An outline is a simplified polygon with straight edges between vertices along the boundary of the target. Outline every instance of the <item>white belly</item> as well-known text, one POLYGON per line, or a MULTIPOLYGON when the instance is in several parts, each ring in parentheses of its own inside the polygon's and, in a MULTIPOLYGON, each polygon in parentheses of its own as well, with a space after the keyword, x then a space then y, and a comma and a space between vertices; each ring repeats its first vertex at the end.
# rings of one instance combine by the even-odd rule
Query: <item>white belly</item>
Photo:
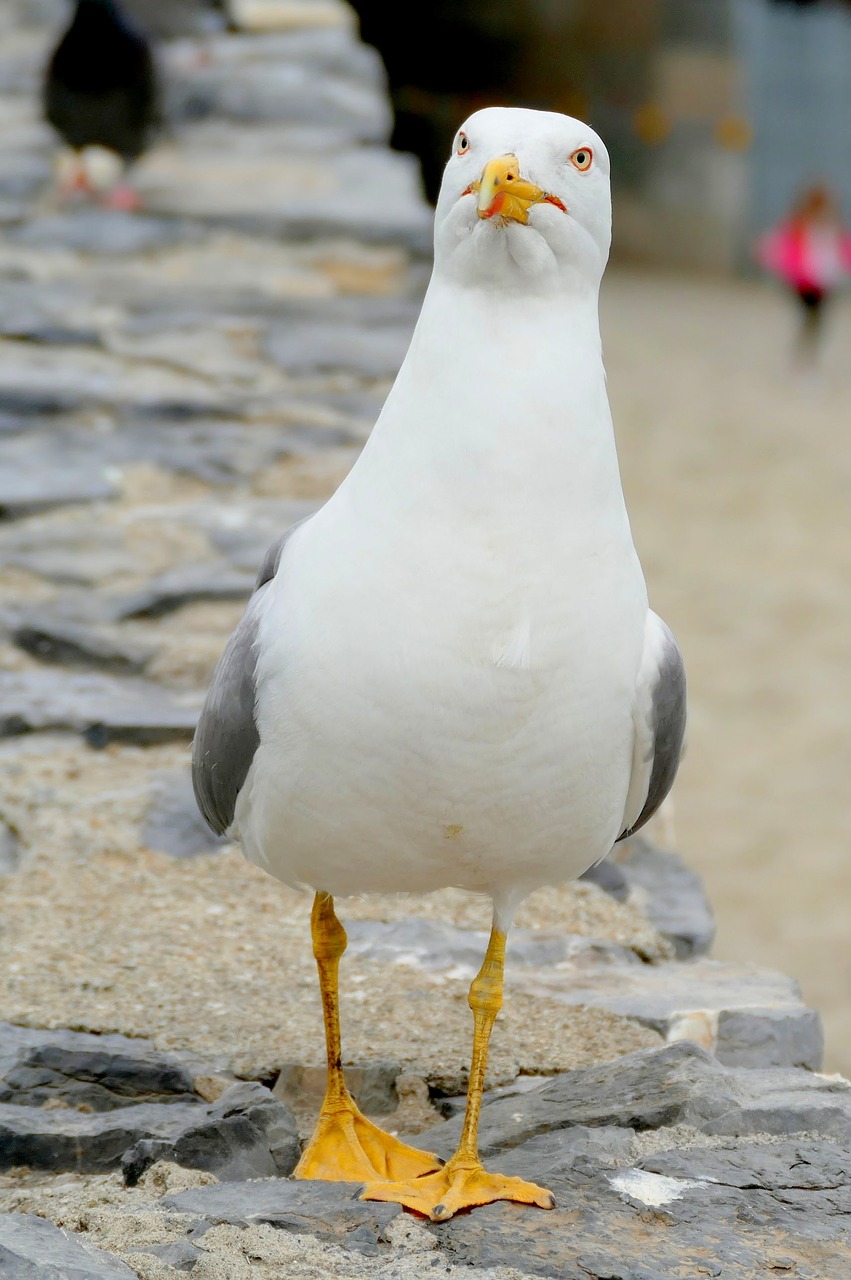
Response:
POLYGON ((592 576, 575 569, 564 581, 541 571, 539 549, 529 549, 529 563, 511 565, 449 539, 444 556, 432 539, 424 556, 377 539, 356 546, 328 521, 308 528, 270 590, 261 629, 258 670, 258 725, 262 741, 238 803, 235 826, 248 856, 283 881, 339 894, 428 890, 453 885, 514 901, 541 885, 573 878, 605 854, 620 833, 633 753, 632 707, 647 608, 643 579, 630 542, 617 546, 608 561, 595 560, 592 576))

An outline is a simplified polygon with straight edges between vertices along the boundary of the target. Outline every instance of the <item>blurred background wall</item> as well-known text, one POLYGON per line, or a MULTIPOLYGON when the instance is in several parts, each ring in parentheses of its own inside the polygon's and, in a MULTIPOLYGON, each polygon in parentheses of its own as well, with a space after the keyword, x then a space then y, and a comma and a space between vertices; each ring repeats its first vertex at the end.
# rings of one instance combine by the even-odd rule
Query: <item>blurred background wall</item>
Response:
POLYGON ((438 0, 426 6, 400 6, 381 0, 354 0, 364 39, 379 48, 387 68, 396 116, 394 146, 420 154, 428 194, 435 195, 449 142, 458 121, 478 106, 509 101, 563 111, 587 119, 606 139, 612 157, 616 207, 615 252, 619 258, 723 270, 747 270, 752 234, 782 216, 802 185, 826 178, 851 206, 851 8, 847 4, 785 0, 587 0, 438 0))

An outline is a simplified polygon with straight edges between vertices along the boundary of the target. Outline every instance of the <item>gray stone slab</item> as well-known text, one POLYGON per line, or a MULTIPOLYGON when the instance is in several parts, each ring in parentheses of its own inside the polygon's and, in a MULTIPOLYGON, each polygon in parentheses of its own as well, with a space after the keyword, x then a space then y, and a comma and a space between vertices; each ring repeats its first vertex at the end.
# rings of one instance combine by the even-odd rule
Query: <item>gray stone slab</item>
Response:
POLYGON ((758 1143, 735 1141, 711 1148, 695 1147, 662 1151, 639 1161, 637 1167, 665 1176, 677 1178, 698 1178, 721 1186, 776 1191, 823 1191, 840 1193, 832 1202, 833 1211, 851 1214, 851 1148, 846 1144, 808 1139, 795 1138, 777 1143, 758 1143))
POLYGON ((288 65, 308 68, 312 73, 338 77, 372 87, 383 97, 386 83, 384 67, 374 48, 361 42, 347 21, 334 25, 323 22, 257 35, 242 32, 237 40, 223 36, 210 46, 233 79, 252 80, 258 62, 266 62, 274 66, 288 65))
POLYGON ((0 411, 0 436, 18 434, 33 427, 33 418, 26 416, 24 413, 0 411))
POLYGON ((794 1066, 817 1070, 822 1066, 824 1053, 824 1037, 822 1020, 817 1011, 802 1006, 798 1011, 784 1007, 772 1009, 763 1007, 723 1009, 719 1011, 716 1042, 718 1058, 727 1065, 748 1067, 769 1065, 794 1066))
POLYGON ((47 475, 59 464, 87 463, 94 472, 103 459, 113 460, 121 444, 120 437, 108 431, 111 416, 132 406, 136 415, 154 419, 239 417, 248 390, 243 388, 235 404, 223 397, 219 381, 205 373, 169 364, 168 359, 146 360, 126 358, 109 350, 59 345, 48 348, 27 342, 14 342, 0 337, 0 411, 45 418, 73 411, 85 416, 87 426, 66 424, 22 438, 0 440, 0 467, 28 464, 37 471, 42 467, 47 475), (90 421, 92 408, 100 415, 95 426, 90 421))
MULTIPOLYGON (((497 1155, 541 1134, 573 1126, 611 1126, 639 1130, 686 1124, 707 1134, 816 1133, 843 1142, 851 1141, 851 1085, 794 1068, 757 1070, 726 1068, 692 1042, 684 1041, 658 1049, 642 1050, 602 1064, 562 1074, 525 1093, 490 1102, 482 1111, 479 1146, 484 1155, 497 1155)), ((417 1143, 445 1157, 452 1153, 460 1135, 460 1116, 419 1135, 417 1143)))
POLYGON ((14 425, 14 430, 10 430, 8 434, 16 434, 20 429, 18 425, 22 420, 27 428, 42 417, 48 422, 57 416, 71 411, 79 406, 80 398, 73 390, 59 387, 28 385, 8 385, 0 386, 0 410, 8 427, 9 419, 14 425))
POLYGON ((203 1105, 194 1103, 141 1103, 104 1112, 90 1113, 68 1108, 49 1109, 0 1103, 0 1166, 5 1170, 20 1166, 41 1170, 91 1172, 105 1172, 118 1168, 125 1153, 136 1144, 151 1136, 163 1140, 163 1149, 173 1145, 189 1125, 197 1123, 203 1115, 203 1105))
POLYGON ((138 562, 124 547, 103 545, 96 547, 74 530, 52 530, 53 541, 46 539, 39 548, 12 550, 2 556, 7 564, 59 584, 78 586, 97 586, 105 579, 119 574, 138 572, 138 562), (62 531, 70 535, 66 540, 62 540, 62 531))
POLYGON ((682 1280, 708 1276, 753 1280, 788 1274, 808 1280, 843 1280, 851 1263, 851 1234, 848 1229, 847 1151, 832 1144, 791 1143, 772 1148, 742 1143, 731 1161, 703 1147, 661 1155, 632 1167, 611 1169, 592 1157, 580 1157, 563 1174, 543 1172, 543 1180, 555 1192, 556 1209, 546 1215, 497 1203, 431 1228, 445 1258, 475 1268, 496 1265, 515 1266, 525 1274, 556 1277, 560 1280, 682 1280), (754 1169, 752 1181, 745 1176, 748 1164, 754 1169))
POLYGON ((294 375, 334 371, 344 371, 366 379, 394 378, 407 352, 413 326, 342 326, 318 319, 313 321, 274 327, 268 334, 265 346, 266 352, 277 364, 294 375))
POLYGON ((295 1122, 289 1108, 257 1082, 238 1082, 225 1091, 219 1100, 208 1108, 203 1119, 194 1119, 193 1109, 186 1109, 186 1119, 181 1131, 142 1138, 124 1152, 121 1163, 126 1183, 133 1186, 150 1165, 159 1160, 167 1160, 189 1168, 203 1169, 214 1173, 222 1183, 290 1174, 301 1156, 301 1147, 295 1122))
POLYGON ((402 1211, 399 1205, 360 1201, 360 1187, 356 1184, 268 1179, 260 1182, 202 1187, 166 1197, 161 1202, 165 1208, 198 1216, 213 1224, 226 1223, 241 1226, 267 1223, 284 1230, 309 1233, 321 1239, 361 1251, 371 1251, 383 1239, 387 1226, 402 1211))
POLYGON ((190 1271, 203 1256, 203 1251, 188 1240, 183 1239, 174 1241, 168 1244, 156 1245, 150 1245, 144 1248, 128 1250, 128 1256, 132 1256, 138 1253, 147 1254, 159 1259, 166 1266, 179 1270, 190 1271))
POLYGON ((542 1134, 530 1139, 507 1153, 489 1158, 487 1168, 513 1176, 522 1177, 539 1183, 571 1175, 578 1165, 589 1160, 597 1161, 602 1166, 615 1168, 630 1162, 634 1130, 615 1126, 586 1127, 577 1126, 542 1134))
MULTIPOLYGON (((533 1076, 519 1075, 512 1081, 483 1092, 483 1105, 487 1105, 495 1100, 518 1096, 531 1090, 539 1088, 549 1078, 539 1075, 533 1076)), ((467 1098, 467 1093, 447 1095, 436 1095, 431 1098, 435 1108, 444 1119, 450 1119, 465 1112, 467 1098)))
MULTIPOLYGON (((60 584, 90 587, 112 577, 139 573, 139 562, 133 548, 119 538, 106 540, 100 524, 93 519, 80 519, 81 512, 69 510, 42 516, 36 514, 25 520, 0 526, 0 556, 5 564, 20 568, 60 584)), ((91 450, 85 440, 73 449, 80 457, 98 453, 97 448, 91 450)), ((45 615, 52 616, 58 612, 54 604, 41 607, 45 615)))
POLYGON ((84 1237, 59 1228, 44 1218, 28 1214, 8 1213, 0 1216, 0 1273, 4 1280, 136 1280, 136 1273, 125 1263, 113 1255, 98 1249, 84 1237))
MULTIPOLYGON (((764 1280, 769 1275, 792 1273, 806 1280, 846 1280, 851 1259, 851 1234, 848 1229, 849 1148, 805 1138, 772 1145, 734 1140, 716 1149, 696 1146, 660 1152, 633 1165, 629 1158, 630 1132, 612 1128, 576 1128, 570 1133, 548 1133, 512 1149, 508 1157, 489 1161, 493 1167, 542 1181, 556 1193, 556 1210, 547 1212, 505 1204, 489 1205, 427 1228, 439 1247, 429 1258, 429 1272, 454 1263, 471 1267, 514 1266, 524 1274, 570 1280, 682 1280, 686 1277, 729 1276, 739 1280, 764 1280)), ((358 1201, 359 1187, 349 1184, 270 1181, 205 1187, 164 1198, 163 1208, 189 1214, 208 1224, 228 1223, 243 1227, 260 1223, 309 1234, 352 1248, 379 1249, 398 1206, 358 1201)))
POLYGON ((193 789, 190 768, 162 771, 154 775, 151 785, 151 798, 144 818, 141 835, 142 843, 149 848, 170 854, 176 858, 183 859, 210 852, 228 842, 227 837, 218 837, 210 829, 199 812, 193 789))
POLYGON ((10 154, 5 148, 0 169, 0 195, 4 203, 8 202, 10 211, 18 201, 27 215, 31 212, 27 202, 39 194, 51 177, 51 165, 48 156, 17 150, 10 154))
POLYGON ((120 423, 133 426, 164 422, 169 425, 211 420, 230 420, 239 415, 240 405, 221 400, 216 396, 204 398, 150 395, 136 398, 127 398, 120 407, 120 423))
MULTIPOLYGON (((100 335, 90 318, 92 308, 79 288, 75 286, 4 280, 0 301, 0 336, 41 343, 64 345, 100 345, 100 335)), ((2 190, 2 174, 0 174, 0 190, 2 190)))
POLYGON ((148 461, 176 474, 192 475, 214 484, 232 484, 235 479, 250 479, 282 458, 308 456, 330 448, 363 443, 364 433, 354 428, 318 429, 311 425, 284 427, 221 421, 191 421, 177 424, 149 422, 123 433, 116 454, 122 461, 148 461))
MULTIPOLYGON (((0 498, 10 489, 5 501, 11 515, 32 512, 70 501, 85 501, 114 494, 119 467, 147 462, 177 474, 193 475, 212 483, 231 483, 238 478, 248 479, 283 457, 312 455, 330 448, 362 444, 369 429, 356 425, 319 428, 310 421, 282 426, 204 418, 210 407, 154 402, 146 411, 123 415, 120 427, 102 433, 52 425, 22 436, 0 437, 0 464, 9 474, 0 485, 0 498), (74 486, 82 486, 76 497, 74 486)), ((114 562, 128 559, 122 546, 99 546, 78 556, 74 547, 56 546, 50 554, 38 555, 34 549, 20 548, 15 553, 15 564, 66 581, 90 580, 103 563, 102 576, 114 562)), ((84 541, 84 531, 76 528, 73 536, 76 543, 84 541)))
POLYGON ((605 892, 618 901, 626 901, 629 896, 629 884, 624 873, 618 865, 608 857, 585 871, 579 878, 582 883, 594 883, 605 892))
POLYGON ((418 319, 422 302, 422 292, 418 289, 411 293, 389 295, 379 294, 343 294, 331 297, 311 298, 282 298, 275 310, 275 316, 286 329, 303 324, 326 323, 329 327, 348 330, 359 327, 377 330, 398 330, 410 335, 418 319))
POLYGON ((40 436, 17 435, 0 440, 0 519, 17 517, 59 506, 115 497, 120 492, 116 480, 103 465, 82 453, 71 443, 52 436, 49 441, 40 436))
POLYGON ((194 731, 201 704, 200 693, 175 693, 140 678, 122 677, 92 672, 75 672, 46 668, 42 671, 18 672, 0 672, 0 737, 45 730, 69 730, 81 733, 90 745, 100 747, 111 741, 125 741, 146 745, 189 738, 194 731))
MULTIPOLYGON (((290 142, 299 126, 308 130, 311 139, 324 132, 339 146, 357 147, 362 144, 386 143, 392 126, 392 114, 384 94, 373 84, 346 74, 329 73, 296 58, 284 61, 268 55, 254 59, 244 75, 237 78, 227 60, 211 60, 182 84, 174 84, 168 97, 171 115, 188 122, 212 117, 242 125, 278 123, 287 128, 290 142)), ((255 46, 267 44, 266 38, 255 46)), ((335 31, 334 36, 349 34, 335 31)))
POLYGON ((192 219, 211 227, 231 228, 244 232, 313 243, 328 237, 349 237, 364 243, 397 244, 421 254, 431 253, 433 215, 422 198, 419 165, 413 156, 370 145, 314 154, 277 148, 258 150, 257 131, 233 127, 205 140, 209 150, 199 145, 185 148, 180 157, 180 174, 160 172, 153 163, 147 168, 143 193, 152 212, 181 220, 192 219), (299 182, 291 181, 293 171, 299 172, 299 182))
MULTIPOLYGON (((437 921, 413 917, 404 917, 397 921, 353 920, 346 924, 349 955, 383 963, 415 964, 433 971, 453 970, 474 976, 480 967, 487 947, 488 935, 485 931, 468 930, 437 921)), ((617 962, 640 969, 644 967, 636 954, 628 948, 557 931, 514 928, 509 934, 506 956, 507 968, 547 968, 578 956, 599 958, 602 964, 617 962)))
POLYGON ((567 1004, 598 1007, 639 1020, 670 1039, 691 1038, 717 1053, 720 1060, 748 1066, 803 1066, 817 1071, 823 1061, 823 1035, 820 1017, 802 1002, 798 983, 782 974, 754 966, 699 959, 685 964, 676 962, 651 965, 594 964, 581 957, 533 974, 520 971, 510 977, 515 990, 544 994, 567 1004))
POLYGON ((188 223, 174 219, 90 208, 83 208, 59 214, 36 217, 8 233, 12 240, 31 247, 54 249, 58 248, 79 250, 95 255, 133 255, 199 238, 199 231, 188 223))
POLYGON ((146 587, 130 596, 112 602, 114 614, 118 619, 143 618, 157 618, 189 604, 201 601, 236 601, 247 600, 253 590, 256 574, 234 569, 227 563, 211 560, 206 562, 198 561, 177 566, 153 578, 146 587))
POLYGON ((40 612, 31 615, 14 627, 11 634, 12 642, 42 662, 129 675, 140 675, 156 652, 156 646, 128 640, 117 627, 89 625, 40 612))
POLYGON ((29 1107, 43 1107, 45 1103, 58 1101, 70 1107, 84 1106, 93 1111, 103 1111, 126 1107, 129 1103, 150 1102, 198 1101, 188 1066, 173 1055, 159 1051, 148 1041, 115 1034, 98 1035, 65 1029, 47 1030, 0 1023, 0 1102, 29 1107))
POLYGON ((238 1082, 228 1089, 210 1106, 196 1097, 190 1103, 176 1098, 167 1103, 138 1101, 99 1112, 80 1111, 71 1107, 49 1108, 0 1102, 0 1168, 26 1167, 54 1171, 103 1172, 122 1167, 126 1181, 132 1185, 155 1160, 166 1160, 188 1167, 208 1170, 224 1181, 290 1174, 302 1150, 290 1109, 257 1082, 238 1082))
POLYGON ((712 909, 700 879, 678 854, 658 847, 642 836, 637 836, 616 848, 616 861, 606 860, 601 866, 610 865, 622 872, 631 889, 637 891, 648 916, 656 928, 673 943, 678 958, 691 958, 709 953, 714 941, 716 928, 712 909))

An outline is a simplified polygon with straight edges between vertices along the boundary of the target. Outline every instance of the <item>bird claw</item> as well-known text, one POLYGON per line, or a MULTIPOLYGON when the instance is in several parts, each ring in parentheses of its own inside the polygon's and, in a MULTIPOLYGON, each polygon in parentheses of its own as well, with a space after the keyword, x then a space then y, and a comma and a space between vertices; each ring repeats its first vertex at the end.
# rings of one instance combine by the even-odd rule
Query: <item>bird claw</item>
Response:
POLYGON ((407 1182, 378 1182, 367 1184, 360 1199, 396 1202, 437 1222, 445 1221, 461 1210, 503 1200, 551 1209, 555 1207, 553 1192, 520 1178, 488 1173, 479 1162, 452 1160, 440 1170, 407 1182))

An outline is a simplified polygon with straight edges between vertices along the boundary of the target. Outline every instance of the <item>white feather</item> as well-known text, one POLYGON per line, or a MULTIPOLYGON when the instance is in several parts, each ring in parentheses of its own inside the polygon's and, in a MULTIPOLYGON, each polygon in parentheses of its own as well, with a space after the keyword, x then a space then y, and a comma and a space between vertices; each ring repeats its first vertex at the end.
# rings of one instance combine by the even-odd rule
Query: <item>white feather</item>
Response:
POLYGON ((529 670, 531 663, 531 626, 529 618, 524 618, 517 625, 502 641, 495 642, 493 653, 495 666, 503 668, 524 671, 529 670))

